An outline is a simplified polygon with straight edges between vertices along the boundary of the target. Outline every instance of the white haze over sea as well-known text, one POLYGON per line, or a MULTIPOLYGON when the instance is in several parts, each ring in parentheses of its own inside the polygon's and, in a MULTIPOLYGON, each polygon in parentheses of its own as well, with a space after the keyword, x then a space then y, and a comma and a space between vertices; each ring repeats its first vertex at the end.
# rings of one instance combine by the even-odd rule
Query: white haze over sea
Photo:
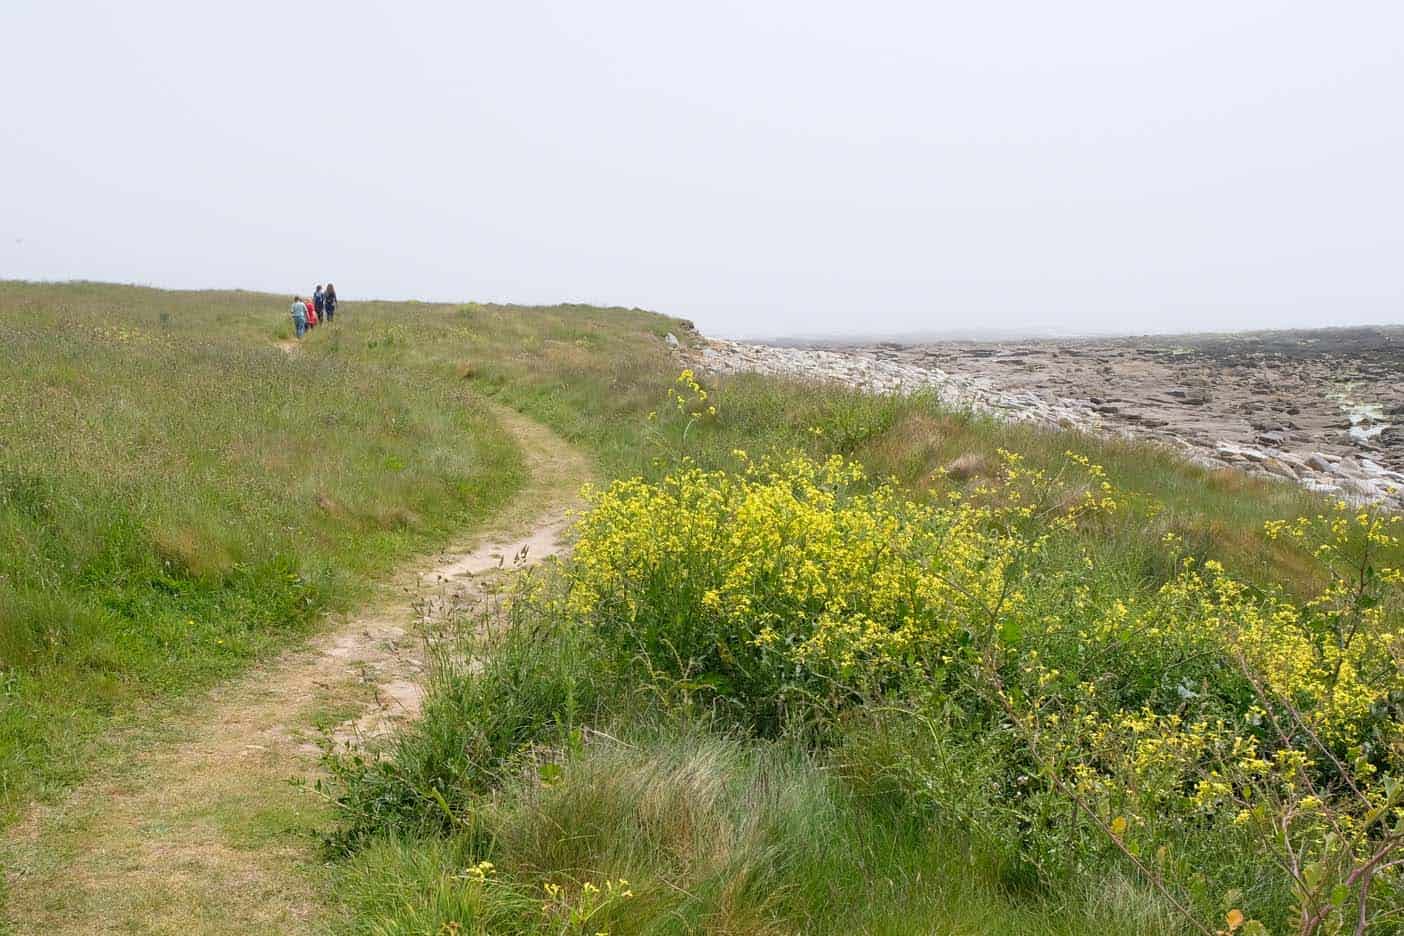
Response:
POLYGON ((332 278, 344 297, 615 303, 688 316, 710 334, 741 336, 939 333, 996 329, 1061 333, 1237 329, 1399 321, 1404 313, 1404 42, 1404 4, 1248 0, 1168 4, 833 2, 428 2, 241 2, 7 0, 1 7, 0 278, 87 278, 189 288, 236 287, 299 293, 332 278))

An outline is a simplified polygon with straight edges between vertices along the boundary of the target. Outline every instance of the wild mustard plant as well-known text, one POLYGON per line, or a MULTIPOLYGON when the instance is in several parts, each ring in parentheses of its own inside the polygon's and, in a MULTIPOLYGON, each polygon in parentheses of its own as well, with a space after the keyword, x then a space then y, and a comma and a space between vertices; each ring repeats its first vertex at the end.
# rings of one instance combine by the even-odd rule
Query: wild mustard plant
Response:
MULTIPOLYGON (((1397 522, 1365 514, 1311 518, 1271 527, 1268 535, 1294 537, 1323 564, 1323 588, 1305 601, 1251 587, 1217 562, 1186 559, 1159 590, 1107 589, 1089 552, 1072 563, 1078 527, 1123 511, 1136 498, 1115 488, 1098 465, 1074 455, 1056 475, 1028 468, 1016 454, 1004 453, 1000 476, 957 497, 921 503, 838 457, 754 462, 738 451, 735 471, 705 471, 685 464, 657 484, 624 480, 591 495, 591 509, 581 521, 568 609, 655 683, 734 708, 754 731, 775 732, 794 719, 824 722, 846 707, 877 701, 905 706, 919 719, 927 706, 961 705, 969 717, 1016 731, 998 797, 1036 866, 1050 874, 1103 859, 1110 843, 1188 914, 1238 893, 1236 877, 1191 868, 1186 844, 1255 850, 1271 861, 1282 839, 1293 852, 1285 879, 1257 882, 1243 902, 1249 913, 1269 916, 1292 900, 1314 933, 1348 902, 1374 920, 1386 895, 1398 895, 1400 791, 1404 657, 1397 631, 1399 572, 1375 566, 1379 550, 1396 546, 1397 522), (1044 561, 1056 542, 1062 565, 1044 561)), ((1261 926, 1236 905, 1240 928, 1261 926)))
POLYGON ((1008 453, 1002 483, 943 506, 914 502, 888 483, 871 483, 859 466, 836 456, 822 463, 800 456, 756 464, 739 452, 740 471, 705 471, 685 465, 656 484, 627 479, 590 495, 591 510, 580 521, 571 609, 658 671, 774 720, 795 695, 838 703, 856 692, 869 695, 934 665, 970 635, 998 629, 1013 636, 1028 613, 1020 572, 1054 535, 1088 511, 1115 509, 1109 499, 1092 495, 1057 503, 1048 496, 1049 480, 1008 453))
MULTIPOLYGON (((1077 804, 1084 815, 1159 884, 1187 894, 1243 893, 1169 852, 1174 843, 1219 841, 1258 853, 1286 872, 1277 882, 1276 909, 1288 905, 1296 933, 1362 931, 1396 916, 1404 858, 1404 792, 1397 779, 1404 770, 1404 657, 1398 644, 1398 571, 1375 564, 1382 550, 1395 548, 1398 519, 1349 512, 1342 504, 1335 514, 1270 525, 1268 535, 1294 537, 1321 565, 1322 587, 1306 600, 1293 602, 1279 590, 1264 592, 1235 579, 1220 563, 1183 560, 1179 575, 1133 609, 1117 604, 1113 627, 1089 627, 1079 635, 1085 663, 1069 674, 1052 667, 1033 648, 1021 654, 1014 679, 991 667, 983 675, 1024 737, 1048 785, 1077 804), (1174 690, 1133 709, 1125 706, 1125 680, 1137 658, 1159 644, 1180 662, 1161 674, 1174 690), (1121 659, 1113 661, 1104 648, 1115 647, 1121 659)), ((1261 881, 1256 900, 1265 911, 1274 901, 1261 881)))
POLYGON ((583 936, 608 936, 608 931, 597 927, 607 914, 619 912, 621 906, 635 896, 629 881, 623 878, 612 878, 597 883, 587 880, 578 887, 566 887, 553 881, 543 884, 544 898, 541 905, 541 912, 555 931, 565 936, 576 934, 583 936))
POLYGON ((694 427, 704 421, 715 420, 718 414, 717 406, 691 369, 685 369, 666 391, 667 404, 662 411, 653 410, 648 413, 646 435, 663 456, 680 458, 686 450, 688 437, 694 427))

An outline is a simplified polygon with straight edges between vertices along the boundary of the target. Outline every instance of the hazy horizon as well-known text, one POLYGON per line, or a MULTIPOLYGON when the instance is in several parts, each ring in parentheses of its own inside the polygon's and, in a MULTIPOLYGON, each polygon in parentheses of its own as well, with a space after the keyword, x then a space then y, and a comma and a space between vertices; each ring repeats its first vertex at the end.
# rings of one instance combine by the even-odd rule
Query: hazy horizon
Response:
POLYGON ((1185 4, 1153 10, 1106 2, 940 6, 885 2, 866 5, 719 2, 700 9, 629 2, 528 2, 474 10, 447 3, 248 3, 227 10, 148 0, 113 6, 12 0, 0 14, 7 50, 0 77, 14 93, 0 137, 6 184, 0 223, 0 279, 92 279, 178 288, 240 288, 292 293, 332 279, 344 297, 631 305, 692 319, 706 334, 750 337, 884 335, 981 330, 1072 334, 1213 331, 1394 323, 1403 319, 1404 126, 1392 116, 1404 77, 1404 7, 1373 2, 1336 10, 1300 3, 1185 4))

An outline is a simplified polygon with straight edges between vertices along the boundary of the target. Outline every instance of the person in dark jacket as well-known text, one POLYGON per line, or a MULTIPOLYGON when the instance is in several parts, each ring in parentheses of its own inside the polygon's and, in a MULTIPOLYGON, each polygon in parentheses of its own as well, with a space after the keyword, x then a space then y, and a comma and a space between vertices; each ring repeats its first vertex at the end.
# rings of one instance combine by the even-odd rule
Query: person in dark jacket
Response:
POLYGON ((337 304, 337 298, 334 284, 328 283, 325 288, 323 295, 324 319, 326 323, 332 322, 337 304))
POLYGON ((314 308, 318 320, 323 322, 327 321, 324 315, 324 294, 322 286, 319 283, 315 288, 313 295, 314 308))

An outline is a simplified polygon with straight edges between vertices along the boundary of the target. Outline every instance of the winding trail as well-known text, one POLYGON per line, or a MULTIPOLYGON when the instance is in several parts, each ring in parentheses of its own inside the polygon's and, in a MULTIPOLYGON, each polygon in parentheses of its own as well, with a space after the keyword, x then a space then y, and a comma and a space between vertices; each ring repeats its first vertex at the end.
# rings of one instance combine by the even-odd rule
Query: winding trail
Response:
POLYGON ((11 830, 3 850, 10 932, 27 934, 166 933, 232 934, 321 932, 336 924, 338 911, 329 898, 331 871, 318 858, 315 836, 328 818, 328 806, 290 781, 318 776, 318 731, 330 730, 338 740, 378 735, 418 712, 427 645, 440 623, 492 595, 512 569, 559 553, 576 493, 592 472, 588 460, 545 428, 504 408, 499 416, 523 449, 530 481, 502 513, 468 542, 410 564, 380 588, 376 601, 307 642, 170 715, 153 742, 138 747, 121 768, 87 782, 56 805, 40 806, 11 830))

